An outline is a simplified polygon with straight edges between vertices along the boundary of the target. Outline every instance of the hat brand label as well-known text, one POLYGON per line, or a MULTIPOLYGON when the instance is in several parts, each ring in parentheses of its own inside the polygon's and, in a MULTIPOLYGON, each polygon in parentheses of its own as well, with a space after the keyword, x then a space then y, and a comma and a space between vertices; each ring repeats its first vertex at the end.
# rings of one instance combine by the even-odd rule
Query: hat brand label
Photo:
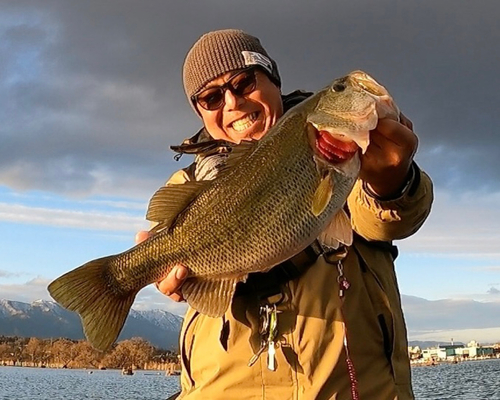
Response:
POLYGON ((246 67, 247 66, 258 65, 264 67, 271 75, 272 73, 272 64, 270 59, 264 55, 263 54, 251 51, 242 51, 242 54, 244 58, 246 67))

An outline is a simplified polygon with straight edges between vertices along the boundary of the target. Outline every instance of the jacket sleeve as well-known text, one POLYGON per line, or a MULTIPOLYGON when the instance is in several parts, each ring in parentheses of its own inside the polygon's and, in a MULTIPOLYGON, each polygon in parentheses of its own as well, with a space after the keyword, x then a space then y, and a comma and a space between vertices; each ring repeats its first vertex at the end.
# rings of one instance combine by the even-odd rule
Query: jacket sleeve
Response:
POLYGON ((398 198, 391 200, 381 200, 376 198, 365 189, 362 180, 357 181, 347 201, 353 228, 356 232, 367 240, 382 241, 389 241, 401 239, 408 237, 415 233, 423 224, 430 212, 433 199, 433 186, 429 176, 416 167, 416 174, 414 178, 417 185, 413 185, 398 198))
POLYGON ((190 180, 190 178, 188 174, 185 169, 181 169, 172 174, 170 178, 167 180, 166 185, 167 186, 169 185, 182 184, 190 180))

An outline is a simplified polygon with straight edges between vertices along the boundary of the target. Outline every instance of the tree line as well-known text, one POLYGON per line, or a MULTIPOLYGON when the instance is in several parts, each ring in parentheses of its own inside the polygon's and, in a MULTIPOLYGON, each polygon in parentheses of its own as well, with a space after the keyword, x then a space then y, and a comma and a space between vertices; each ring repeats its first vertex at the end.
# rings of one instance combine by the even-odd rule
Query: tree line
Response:
POLYGON ((111 368, 166 369, 166 367, 178 362, 177 354, 172 351, 156 348, 143 338, 137 337, 119 342, 106 352, 101 352, 93 348, 87 340, 73 340, 64 338, 54 339, 44 339, 0 336, 0 361, 1 365, 67 368, 111 368))

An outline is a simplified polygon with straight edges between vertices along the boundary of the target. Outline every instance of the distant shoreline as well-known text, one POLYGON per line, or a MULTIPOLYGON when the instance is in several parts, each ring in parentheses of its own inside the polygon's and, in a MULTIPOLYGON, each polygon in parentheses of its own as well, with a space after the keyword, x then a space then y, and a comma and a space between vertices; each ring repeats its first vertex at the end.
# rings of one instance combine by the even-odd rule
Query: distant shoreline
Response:
POLYGON ((411 360, 410 363, 411 367, 416 367, 437 366, 443 364, 460 364, 465 362, 484 361, 492 360, 496 360, 500 359, 499 355, 494 357, 485 357, 471 358, 467 358, 452 360, 436 360, 432 361, 428 360, 411 360))

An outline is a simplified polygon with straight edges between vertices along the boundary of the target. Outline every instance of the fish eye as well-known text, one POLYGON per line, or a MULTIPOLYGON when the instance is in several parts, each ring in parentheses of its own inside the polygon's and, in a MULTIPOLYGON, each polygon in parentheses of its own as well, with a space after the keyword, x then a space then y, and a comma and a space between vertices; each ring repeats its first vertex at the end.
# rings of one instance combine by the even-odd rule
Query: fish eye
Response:
POLYGON ((341 82, 337 82, 333 84, 332 89, 335 92, 341 92, 345 90, 346 88, 346 87, 345 83, 341 82))

